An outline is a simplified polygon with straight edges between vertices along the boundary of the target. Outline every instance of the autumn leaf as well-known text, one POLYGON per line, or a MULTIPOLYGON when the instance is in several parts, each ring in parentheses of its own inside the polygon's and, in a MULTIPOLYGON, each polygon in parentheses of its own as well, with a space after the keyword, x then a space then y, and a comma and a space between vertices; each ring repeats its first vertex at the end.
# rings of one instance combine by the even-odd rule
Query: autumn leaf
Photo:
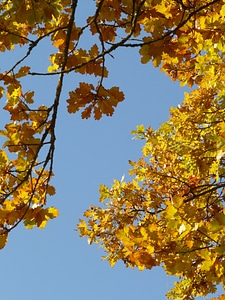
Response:
POLYGON ((28 66, 25 66, 21 67, 16 75, 16 78, 20 78, 25 76, 29 73, 30 69, 30 67, 28 66))
POLYGON ((0 249, 3 249, 5 246, 8 240, 8 235, 6 231, 2 230, 0 232, 0 249))
POLYGON ((55 187, 50 185, 49 184, 46 191, 48 195, 49 194, 51 196, 53 196, 56 192, 55 187))

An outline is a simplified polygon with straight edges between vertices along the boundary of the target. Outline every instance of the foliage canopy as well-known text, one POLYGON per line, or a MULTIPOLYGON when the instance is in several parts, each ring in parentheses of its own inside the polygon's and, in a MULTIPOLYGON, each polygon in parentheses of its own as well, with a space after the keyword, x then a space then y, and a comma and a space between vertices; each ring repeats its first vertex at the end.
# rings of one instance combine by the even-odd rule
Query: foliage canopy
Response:
POLYGON ((4 109, 9 113, 10 120, 0 132, 5 140, 0 155, 0 249, 5 246, 9 232, 21 222, 28 228, 38 227, 43 228, 49 219, 57 217, 58 211, 53 207, 46 207, 47 197, 55 194, 55 189, 50 183, 53 173, 53 164, 55 145, 55 132, 59 103, 66 75, 90 75, 94 82, 84 81, 68 93, 67 108, 69 113, 76 113, 80 110, 83 120, 93 116, 98 121, 103 115, 112 116, 115 108, 124 98, 123 92, 116 85, 108 88, 105 83, 108 77, 107 60, 118 48, 137 48, 143 64, 151 62, 174 81, 192 88, 191 92, 185 95, 183 103, 178 108, 171 108, 170 118, 157 131, 139 125, 133 133, 139 138, 145 140, 142 157, 136 162, 130 162, 131 182, 115 181, 112 187, 100 186, 101 207, 93 206, 84 213, 86 220, 80 220, 78 227, 81 236, 88 236, 89 243, 98 242, 107 253, 107 258, 112 266, 120 259, 129 267, 137 267, 141 270, 162 264, 168 274, 179 276, 182 280, 166 295, 171 299, 192 299, 196 296, 214 292, 218 284, 225 285, 225 263, 224 259, 225 243, 224 171, 225 135, 224 69, 225 37, 225 0, 97 0, 95 10, 80 27, 76 25, 76 16, 79 0, 38 0, 5 0, 0 3, 0 52, 17 50, 20 46, 24 51, 23 56, 8 69, 0 74, 0 96, 7 99, 4 109), (53 101, 40 106, 35 99, 36 91, 26 90, 24 84, 27 78, 41 77, 45 80, 53 76, 58 78, 53 101), (52 45, 48 70, 36 71, 29 63, 30 55, 47 39, 52 45), (89 48, 83 47, 83 40, 90 35, 92 43, 89 48))

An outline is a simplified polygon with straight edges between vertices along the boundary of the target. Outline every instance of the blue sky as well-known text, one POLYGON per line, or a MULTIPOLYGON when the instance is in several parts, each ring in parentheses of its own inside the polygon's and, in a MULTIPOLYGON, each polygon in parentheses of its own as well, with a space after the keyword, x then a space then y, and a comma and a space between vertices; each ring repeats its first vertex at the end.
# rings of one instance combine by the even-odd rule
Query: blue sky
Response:
MULTIPOLYGON (((137 49, 123 49, 114 54, 116 59, 108 59, 109 78, 107 82, 109 86, 117 85, 123 90, 126 96, 126 100, 118 106, 113 117, 103 117, 101 121, 87 120, 82 120, 79 113, 75 115, 69 115, 66 110, 66 102, 68 91, 77 87, 79 80, 78 75, 65 77, 65 87, 61 100, 57 126, 57 137, 54 170, 55 175, 53 182, 57 190, 56 196, 49 198, 48 206, 54 205, 59 209, 60 215, 57 219, 50 221, 44 230, 34 229, 29 231, 21 225, 10 233, 8 245, 1 251, 0 260, 2 273, 1 280, 1 299, 6 300, 52 300, 81 300, 128 300, 145 299, 164 300, 166 291, 172 286, 174 279, 166 276, 160 268, 142 272, 125 268, 124 263, 119 263, 112 269, 106 261, 100 260, 103 253, 96 245, 89 246, 86 239, 81 239, 74 230, 85 209, 91 205, 98 205, 98 187, 100 183, 111 185, 114 178, 120 179, 125 173, 125 180, 128 179, 127 172, 129 167, 128 160, 136 160, 141 154, 142 141, 133 140, 130 131, 140 124, 151 125, 156 129, 162 122, 167 120, 170 106, 175 106, 182 101, 184 89, 161 73, 150 64, 141 65, 137 49)), ((42 104, 50 102, 54 94, 54 79, 38 78, 35 83, 32 78, 25 83, 28 89, 38 88, 37 99, 42 104)), ((33 67, 37 69, 47 61, 44 56, 49 47, 43 44, 41 50, 35 50, 31 60, 33 67)), ((15 51, 13 55, 1 52, 4 70, 6 60, 9 65, 19 57, 19 51, 15 51)), ((4 127, 5 113, 0 122, 0 127, 4 127)), ((85 15, 81 13, 80 20, 85 15)), ((87 1, 91 4, 95 1, 87 1)))

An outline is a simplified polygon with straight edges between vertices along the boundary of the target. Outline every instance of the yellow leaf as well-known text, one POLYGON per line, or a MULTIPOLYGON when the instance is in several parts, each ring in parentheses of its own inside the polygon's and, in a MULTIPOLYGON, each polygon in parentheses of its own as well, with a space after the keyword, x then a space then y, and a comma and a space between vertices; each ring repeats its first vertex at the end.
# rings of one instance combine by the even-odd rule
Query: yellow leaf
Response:
POLYGON ((5 166, 8 164, 8 157, 5 151, 1 150, 0 151, 0 165, 5 166))
POLYGON ((57 208, 53 207, 50 207, 45 210, 47 215, 48 215, 48 217, 52 219, 53 218, 57 218, 55 217, 59 216, 59 212, 57 208))
POLYGON ((57 39, 53 44, 53 46, 58 47, 65 43, 65 40, 63 39, 57 39))
POLYGON ((56 187, 49 185, 48 184, 47 191, 46 190, 47 194, 51 195, 51 196, 55 194, 56 192, 55 188, 56 187))
POLYGON ((34 95, 34 91, 29 91, 25 93, 24 97, 26 101, 26 103, 30 104, 34 103, 33 97, 34 95))
POLYGON ((30 67, 26 66, 24 66, 20 68, 18 72, 15 76, 16 78, 20 78, 26 76, 30 71, 30 67))
POLYGON ((186 240, 186 244, 189 249, 191 249, 193 247, 194 243, 194 241, 192 240, 186 240))
POLYGON ((0 97, 1 99, 4 94, 4 88, 2 87, 0 87, 0 97))
POLYGON ((170 205, 168 205, 166 209, 166 213, 168 218, 170 218, 174 217, 175 213, 176 215, 177 210, 174 206, 170 205))
POLYGON ((27 229, 31 229, 36 226, 36 221, 33 217, 33 219, 27 219, 24 221, 24 225, 27 229))
POLYGON ((221 9, 220 12, 221 17, 224 18, 225 16, 225 4, 223 4, 221 9))
POLYGON ((99 54, 99 50, 97 45, 95 44, 94 44, 89 51, 90 56, 93 57, 97 56, 99 54))
POLYGON ((8 240, 8 233, 4 230, 0 230, 0 249, 3 249, 5 246, 8 240))
POLYGON ((47 67, 49 68, 47 69, 49 73, 57 71, 59 66, 57 65, 52 65, 47 67))
POLYGON ((145 228, 143 227, 141 227, 140 230, 142 236, 144 240, 147 240, 148 235, 145 228))

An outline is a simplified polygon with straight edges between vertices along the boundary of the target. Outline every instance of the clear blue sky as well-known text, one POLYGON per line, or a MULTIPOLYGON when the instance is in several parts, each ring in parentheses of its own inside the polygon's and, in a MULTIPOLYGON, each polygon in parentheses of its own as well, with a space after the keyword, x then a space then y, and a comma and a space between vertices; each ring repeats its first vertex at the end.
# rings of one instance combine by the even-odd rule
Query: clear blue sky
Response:
MULTIPOLYGON (((110 76, 107 82, 109 86, 117 85, 125 92, 126 100, 118 106, 113 117, 103 117, 101 121, 87 120, 82 120, 79 113, 75 115, 69 115, 66 110, 66 102, 68 90, 76 88, 78 81, 78 77, 66 77, 65 87, 60 106, 60 113, 58 118, 56 152, 54 168, 55 176, 53 182, 57 189, 57 194, 49 199, 48 206, 54 205, 60 209, 60 215, 57 219, 50 221, 45 229, 26 230, 22 225, 11 232, 7 246, 1 252, 0 258, 1 272, 1 285, 0 300, 63 300, 135 300, 139 299, 160 300, 165 299, 165 293, 171 287, 174 280, 163 273, 159 268, 148 271, 128 270, 121 262, 112 269, 106 261, 100 260, 103 253, 96 245, 89 246, 85 238, 81 239, 74 230, 79 219, 83 213, 91 204, 98 205, 98 185, 102 183, 110 185, 114 178, 120 179, 124 173, 127 180, 128 159, 135 160, 141 155, 142 142, 133 140, 130 131, 140 124, 150 125, 156 128, 169 117, 169 106, 175 106, 182 101, 184 90, 150 65, 141 65, 137 49, 124 49, 114 54, 115 58, 108 61, 110 76)), ((33 89, 38 82, 38 100, 42 104, 50 102, 54 92, 54 78, 47 82, 46 77, 38 79, 37 83, 33 83, 32 78, 26 83, 28 88, 33 89)), ((32 64, 36 70, 46 62, 45 53, 49 48, 43 44, 41 52, 35 50, 31 60, 32 64)), ((1 54, 1 71, 4 70, 6 59, 9 66, 20 57, 18 51, 13 54, 1 54)), ((94 1, 85 1, 91 4, 87 10, 81 7, 80 22, 92 7, 94 1)), ((0 120, 0 127, 4 127, 5 115, 0 120)))

